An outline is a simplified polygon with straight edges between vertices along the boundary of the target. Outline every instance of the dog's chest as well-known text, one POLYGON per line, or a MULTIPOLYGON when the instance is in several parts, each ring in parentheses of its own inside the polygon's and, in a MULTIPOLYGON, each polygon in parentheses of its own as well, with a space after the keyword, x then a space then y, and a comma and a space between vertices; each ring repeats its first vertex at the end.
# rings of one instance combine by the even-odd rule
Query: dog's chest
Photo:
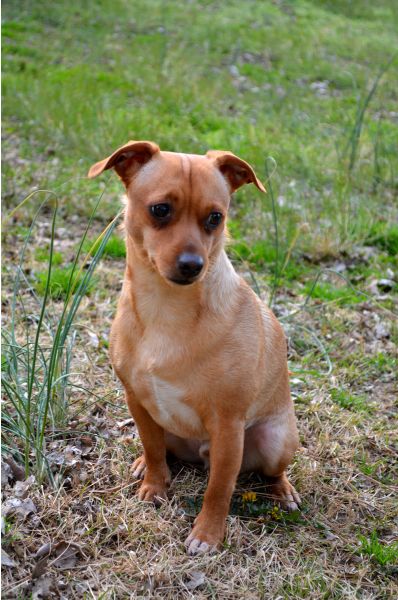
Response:
POLYGON ((205 434, 202 422, 195 409, 185 401, 186 397, 186 391, 183 387, 172 384, 157 376, 150 374, 147 378, 150 393, 143 402, 145 407, 157 423, 167 431, 181 437, 205 438, 205 434))

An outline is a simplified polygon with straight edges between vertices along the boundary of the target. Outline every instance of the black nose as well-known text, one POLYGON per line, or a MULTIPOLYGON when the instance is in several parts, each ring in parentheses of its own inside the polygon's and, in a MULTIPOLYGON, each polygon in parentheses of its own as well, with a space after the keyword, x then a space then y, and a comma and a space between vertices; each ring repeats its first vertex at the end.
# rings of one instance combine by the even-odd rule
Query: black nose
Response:
POLYGON ((185 278, 190 278, 194 277, 198 275, 202 269, 204 264, 203 258, 199 255, 190 253, 182 253, 178 258, 177 263, 177 267, 180 274, 185 278))

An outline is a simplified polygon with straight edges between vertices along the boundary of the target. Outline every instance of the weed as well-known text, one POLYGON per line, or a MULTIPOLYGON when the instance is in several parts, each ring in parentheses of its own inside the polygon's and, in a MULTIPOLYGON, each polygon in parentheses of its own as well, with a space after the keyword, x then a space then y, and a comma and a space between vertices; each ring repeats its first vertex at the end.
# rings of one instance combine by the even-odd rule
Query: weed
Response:
MULTIPOLYGON (((40 247, 35 249, 34 254, 35 259, 40 262, 48 262, 50 254, 49 248, 45 247, 40 247)), ((61 252, 54 251, 52 259, 53 265, 59 266, 63 261, 63 256, 61 252)))
MULTIPOLYGON (((317 598, 397 597, 396 581, 374 559, 348 565, 346 547, 358 549, 357 531, 385 530, 395 513, 394 472, 396 458, 394 435, 397 328, 385 307, 396 313, 396 288, 377 304, 369 291, 372 279, 389 278, 396 267, 397 179, 396 68, 389 68, 369 98, 381 66, 397 47, 397 0, 364 1, 322 0, 223 2, 170 0, 31 2, 12 1, 3 4, 3 203, 11 213, 3 244, 4 369, 3 448, 41 478, 50 446, 62 451, 72 438, 79 444, 80 428, 96 439, 82 469, 72 473, 72 481, 58 472, 60 489, 34 485, 28 493, 39 512, 22 523, 15 517, 9 537, 21 540, 10 551, 18 566, 3 571, 3 595, 35 596, 30 577, 37 547, 59 539, 78 540, 85 559, 54 593, 70 597, 177 597, 195 594, 214 597, 317 598), (88 301, 78 283, 85 316, 74 323, 75 294, 70 295, 70 318, 63 314, 66 298, 55 301, 50 295, 51 274, 38 343, 36 337, 44 296, 37 297, 34 278, 39 259, 27 248, 23 263, 17 264, 33 213, 30 202, 13 209, 30 189, 59 190, 59 214, 72 239, 81 239, 81 223, 90 219, 96 194, 108 189, 92 230, 114 216, 121 188, 113 173, 89 182, 84 178, 89 166, 132 137, 157 141, 164 150, 203 153, 211 147, 230 150, 251 163, 261 178, 265 156, 273 156, 278 167, 271 179, 274 207, 269 193, 261 196, 252 186, 243 186, 232 199, 229 224, 235 244, 229 249, 260 294, 273 287, 274 307, 289 337, 292 384, 302 445, 289 472, 309 510, 291 515, 275 510, 256 477, 237 485, 222 554, 200 557, 197 565, 205 580, 202 589, 187 592, 194 564, 183 557, 182 539, 192 526, 180 508, 195 517, 202 501, 206 474, 175 464, 172 500, 157 510, 138 502, 133 492, 138 483, 128 477, 131 461, 142 450, 137 437, 126 446, 117 424, 128 416, 109 366, 107 338, 123 267, 109 260, 102 262, 99 284, 88 301), (313 303, 308 284, 343 262, 348 280, 332 278, 313 303), (392 323, 389 338, 374 339, 373 311, 392 323), (378 400, 370 419, 365 395, 378 400), (251 489, 257 501, 242 503, 242 494, 251 489), (350 287, 350 280, 368 293, 366 297, 350 287), (73 435, 67 422, 73 416, 73 435), (308 301, 300 303, 307 289, 308 301)), ((36 223, 46 253, 51 213, 43 209, 36 223)), ((51 272, 70 263, 65 244, 61 266, 53 247, 51 272)), ((14 487, 5 485, 5 495, 12 495, 14 487)), ((28 244, 34 248, 35 229, 28 244)))
POLYGON ((311 297, 328 302, 335 302, 339 304, 354 304, 359 302, 363 299, 354 292, 352 288, 342 287, 337 287, 327 282, 318 282, 314 288, 311 282, 305 285, 304 290, 306 293, 311 295, 311 297))
POLYGON ((388 565, 394 565, 398 564, 398 542, 393 542, 388 545, 384 544, 379 540, 377 532, 373 531, 369 538, 361 535, 358 538, 360 542, 360 548, 358 549, 358 553, 370 556, 374 561, 383 566, 388 565))
POLYGON ((351 394, 345 390, 336 388, 332 388, 330 391, 331 397, 333 401, 342 407, 349 410, 356 411, 371 412, 373 408, 366 396, 356 395, 351 394))
MULTIPOLYGON (((72 285, 79 286, 82 282, 84 278, 84 273, 80 272, 76 274, 74 266, 72 265, 63 268, 61 267, 52 269, 49 281, 48 292, 50 297, 56 300, 66 299, 68 297, 72 285)), ((48 272, 39 272, 36 274, 37 280, 36 285, 36 289, 39 295, 44 296, 47 288, 48 278, 48 272)), ((89 294, 95 283, 95 279, 91 278, 85 290, 85 294, 89 294)))
POLYGON ((358 102, 358 108, 354 126, 351 133, 349 145, 350 147, 350 156, 348 168, 349 173, 351 173, 355 165, 361 132, 362 131, 365 113, 371 100, 376 92, 381 79, 393 62, 395 56, 393 55, 387 63, 380 70, 368 93, 365 97, 362 103, 358 102))
POLYGON ((42 298, 37 316, 29 317, 25 305, 23 283, 27 281, 23 271, 26 249, 30 243, 33 230, 40 212, 47 201, 42 202, 33 220, 23 246, 15 278, 9 327, 3 328, 2 384, 6 397, 2 415, 3 449, 24 462, 26 476, 33 470, 40 481, 46 477, 53 481, 52 473, 48 466, 46 456, 46 434, 49 427, 53 428, 65 422, 71 385, 69 381, 72 350, 74 341, 73 322, 82 299, 91 285, 94 271, 115 225, 116 219, 106 229, 87 269, 83 272, 84 263, 79 269, 78 262, 87 233, 99 203, 100 197, 93 211, 77 252, 73 265, 66 270, 58 270, 63 276, 52 277, 58 271, 53 268, 54 241, 58 204, 56 198, 51 224, 51 236, 47 272, 43 277, 41 283, 42 298), (50 298, 63 299, 60 314, 51 314, 50 298))
MULTIPOLYGON (((126 257, 126 247, 124 239, 116 235, 112 235, 107 242, 104 249, 103 254, 104 257, 117 258, 122 258, 126 257)), ((95 252, 99 244, 92 241, 86 240, 83 249, 88 253, 92 247, 94 252, 95 252)))
POLYGON ((398 257, 398 225, 391 225, 386 227, 385 223, 379 222, 373 226, 367 238, 367 243, 378 247, 387 252, 391 257, 398 257))

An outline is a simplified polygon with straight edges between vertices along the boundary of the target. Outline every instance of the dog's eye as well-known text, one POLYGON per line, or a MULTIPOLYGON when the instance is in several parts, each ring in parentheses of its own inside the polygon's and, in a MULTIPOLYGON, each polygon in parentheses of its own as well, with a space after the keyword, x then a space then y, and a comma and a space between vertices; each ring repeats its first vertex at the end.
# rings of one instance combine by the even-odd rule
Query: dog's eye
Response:
POLYGON ((222 213, 218 212, 212 212, 208 217, 205 224, 206 229, 210 230, 214 230, 215 229, 219 226, 221 222, 223 217, 222 213))
POLYGON ((158 204, 150 206, 150 212, 152 216, 159 220, 163 220, 170 216, 171 212, 171 208, 169 204, 165 203, 160 203, 162 204, 158 204))

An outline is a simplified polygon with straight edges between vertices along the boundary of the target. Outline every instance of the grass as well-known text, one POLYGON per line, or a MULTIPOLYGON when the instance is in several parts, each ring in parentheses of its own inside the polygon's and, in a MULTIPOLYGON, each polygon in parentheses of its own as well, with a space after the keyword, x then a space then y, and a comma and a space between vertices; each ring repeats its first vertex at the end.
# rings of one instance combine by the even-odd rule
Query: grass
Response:
POLYGON ((82 300, 93 284, 93 273, 114 227, 108 227, 92 254, 92 261, 84 271, 85 260, 79 265, 79 260, 87 233, 95 212, 91 216, 72 265, 65 269, 53 267, 54 244, 58 204, 56 199, 51 222, 47 272, 38 274, 37 290, 42 297, 41 301, 35 296, 36 304, 33 308, 26 303, 26 289, 30 291, 29 279, 24 270, 26 250, 31 243, 33 232, 43 208, 48 205, 45 199, 37 211, 23 245, 13 285, 11 308, 8 322, 2 333, 2 385, 8 400, 2 413, 2 450, 23 462, 26 478, 33 472, 41 483, 45 478, 54 484, 52 471, 46 454, 47 438, 57 428, 65 425, 68 411, 69 395, 74 386, 70 383, 72 354, 75 337, 73 327, 76 313, 82 300), (50 300, 61 300, 60 305, 53 306, 50 300))
MULTIPOLYGON (((112 235, 107 242, 104 248, 103 253, 104 257, 117 258, 126 258, 126 248, 124 240, 120 237, 116 235, 112 235)), ((88 252, 89 252, 92 247, 94 252, 97 248, 98 244, 97 242, 97 246, 93 240, 87 240, 83 246, 83 249, 88 252)))
POLYGON ((398 565, 398 542, 394 542, 388 545, 381 543, 375 530, 368 539, 364 536, 359 536, 360 546, 359 552, 370 557, 379 564, 383 566, 391 564, 392 565, 398 565))
MULTIPOLYGON (((40 262, 48 262, 50 255, 50 248, 45 248, 40 247, 35 250, 34 254, 34 258, 40 262)), ((62 264, 63 260, 63 256, 61 252, 53 252, 52 258, 52 262, 54 266, 58 266, 62 264)))
POLYGON ((367 238, 368 243, 375 245, 383 250, 387 251, 389 255, 393 257, 397 257, 398 253, 398 225, 388 225, 387 226, 377 223, 370 230, 368 240, 367 238))
MULTIPOLYGON (((73 265, 63 268, 61 267, 53 269, 49 279, 47 272, 37 272, 37 278, 36 289, 39 295, 43 296, 46 292, 48 280, 49 281, 48 292, 50 297, 58 300, 65 299, 68 297, 72 281, 74 282, 74 285, 79 286, 82 282, 84 277, 84 273, 76 274, 73 265)), ((92 278, 87 286, 85 293, 88 294, 96 282, 92 278)))
POLYGON ((341 304, 351 304, 360 302, 362 298, 356 293, 355 289, 345 286, 337 287, 329 283, 326 282, 322 283, 317 283, 313 289, 313 283, 308 283, 305 287, 305 291, 313 298, 328 302, 333 302, 334 301, 341 304))
POLYGON ((332 400, 342 407, 349 410, 357 411, 372 412, 372 406, 366 396, 353 395, 346 391, 345 390, 332 388, 330 391, 331 393, 332 400))
MULTIPOLYGON (((336 0, 193 2, 151 0, 80 2, 15 1, 3 4, 3 207, 9 218, 3 225, 3 376, 6 382, 2 432, 4 451, 38 478, 26 491, 38 512, 23 519, 16 514, 8 515, 2 544, 17 565, 3 571, 4 596, 38 597, 47 577, 58 594, 73 598, 191 598, 396 598, 394 520, 396 516, 396 419, 398 223, 397 23, 398 13, 395 0, 336 0), (192 559, 184 554, 183 541, 202 502, 207 477, 201 470, 177 463, 172 466, 171 501, 156 509, 138 502, 129 468, 142 449, 134 427, 121 425, 128 415, 120 388, 108 364, 109 332, 122 280, 125 249, 122 237, 109 231, 91 288, 93 258, 80 270, 83 257, 108 222, 119 212, 121 185, 112 173, 88 182, 87 169, 129 139, 151 139, 170 151, 203 152, 210 148, 229 149, 251 163, 269 191, 261 197, 251 185, 237 192, 231 204, 229 252, 238 270, 264 299, 271 300, 288 336, 292 394, 296 405, 301 445, 289 474, 303 498, 302 512, 290 516, 275 510, 258 477, 240 477, 232 503, 224 549, 217 556, 192 559), (75 568, 59 572, 50 553, 44 575, 36 578, 38 549, 50 541, 55 545, 66 540, 79 545, 75 568), (44 203, 38 215, 39 190, 49 190, 58 197, 57 222, 52 234, 52 203, 44 203), (80 308, 67 302, 71 268, 79 254, 76 271, 80 308), (101 208, 92 213, 101 194, 101 208), (15 209, 33 191, 35 195, 15 209)), ((4 486, 5 501, 16 496, 14 479, 4 486)))

